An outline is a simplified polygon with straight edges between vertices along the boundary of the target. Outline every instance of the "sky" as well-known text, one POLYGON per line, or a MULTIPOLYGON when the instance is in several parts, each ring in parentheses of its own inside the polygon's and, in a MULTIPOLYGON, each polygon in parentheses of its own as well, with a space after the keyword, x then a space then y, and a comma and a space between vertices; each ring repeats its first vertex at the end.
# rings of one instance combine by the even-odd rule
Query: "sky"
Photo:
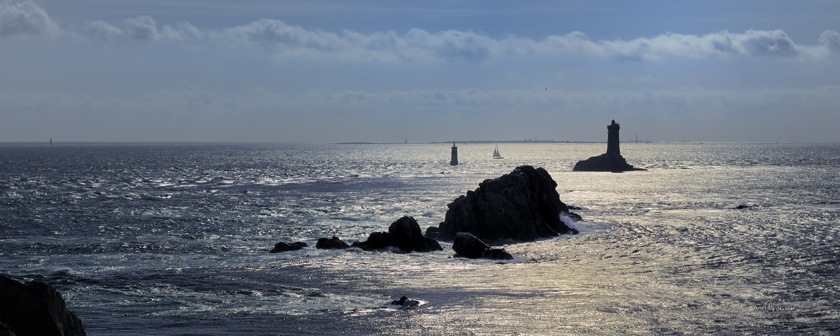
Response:
POLYGON ((486 140, 606 141, 606 127, 612 119, 621 124, 622 140, 679 141, 840 142, 840 17, 840 0, 762 1, 676 0, 624 1, 446 1, 180 0, 0 0, 0 142, 58 141, 133 142, 412 142, 486 140))

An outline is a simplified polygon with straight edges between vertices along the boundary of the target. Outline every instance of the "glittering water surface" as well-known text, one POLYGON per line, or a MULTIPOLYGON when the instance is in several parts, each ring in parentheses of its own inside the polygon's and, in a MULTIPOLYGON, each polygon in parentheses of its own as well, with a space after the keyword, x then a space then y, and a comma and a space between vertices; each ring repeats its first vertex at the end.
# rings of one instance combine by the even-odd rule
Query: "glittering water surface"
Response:
POLYGON ((695 334, 840 333, 840 227, 840 144, 622 144, 622 152, 630 164, 650 169, 644 172, 610 173, 571 172, 574 162, 604 152, 605 144, 500 144, 503 160, 492 160, 493 144, 459 145, 461 166, 449 167, 449 144, 401 145, 89 144, 44 145, 0 144, 0 272, 18 279, 39 279, 57 286, 90 335, 252 334, 257 335, 342 334, 421 335, 454 334, 695 334), (387 230, 389 224, 403 215, 414 216, 424 228, 442 222, 448 203, 483 180, 504 174, 523 164, 544 167, 557 182, 562 201, 579 207, 584 220, 573 224, 582 234, 503 246, 517 258, 505 263, 454 258, 449 243, 442 252, 402 254, 380 251, 306 249, 272 255, 266 252, 278 241, 304 241, 313 247, 318 237, 340 236, 344 241, 364 240, 370 232, 387 230), (402 310, 387 303, 403 295, 422 301, 421 306, 402 310))

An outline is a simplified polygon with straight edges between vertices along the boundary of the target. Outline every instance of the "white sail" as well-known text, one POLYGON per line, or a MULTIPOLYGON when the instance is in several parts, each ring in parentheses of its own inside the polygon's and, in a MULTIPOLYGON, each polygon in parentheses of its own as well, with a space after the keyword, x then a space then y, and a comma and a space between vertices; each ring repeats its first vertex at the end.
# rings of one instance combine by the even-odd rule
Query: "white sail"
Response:
POLYGON ((498 150, 498 146, 496 146, 496 147, 493 154, 493 158, 496 159, 501 159, 503 158, 500 154, 498 150))

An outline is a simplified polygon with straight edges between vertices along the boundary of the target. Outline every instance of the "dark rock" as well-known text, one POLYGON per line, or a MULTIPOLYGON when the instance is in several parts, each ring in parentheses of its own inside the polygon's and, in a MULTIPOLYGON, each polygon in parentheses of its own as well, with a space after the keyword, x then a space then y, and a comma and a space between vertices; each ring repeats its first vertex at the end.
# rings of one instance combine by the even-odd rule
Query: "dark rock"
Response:
POLYGON ((512 260, 513 256, 505 251, 504 249, 498 248, 490 248, 482 251, 482 258, 490 259, 505 260, 512 260))
POLYGON ((402 296, 399 300, 395 300, 390 303, 393 305, 397 305, 402 307, 400 308, 407 308, 417 306, 421 303, 420 302, 416 300, 412 300, 406 297, 407 296, 402 296))
POLYGON ((370 234, 367 241, 353 244, 365 250, 383 249, 391 246, 399 248, 402 252, 426 252, 442 250, 438 242, 433 239, 423 236, 421 229, 415 219, 411 217, 404 216, 391 224, 388 232, 375 232, 370 234))
POLYGON ((567 207, 559 198, 556 188, 557 184, 543 168, 534 168, 530 166, 519 166, 510 173, 497 178, 483 181, 475 191, 468 191, 465 196, 461 196, 448 205, 445 221, 439 227, 439 240, 453 240, 458 232, 468 232, 483 240, 490 241, 505 239, 513 239, 523 241, 532 241, 541 237, 550 237, 572 232, 570 228, 560 220, 560 213, 569 211, 567 207))
POLYGON ((573 171, 591 171, 614 172, 618 172, 640 170, 646 170, 639 168, 635 168, 631 165, 629 165, 623 157, 619 155, 615 156, 611 156, 607 154, 602 154, 602 155, 591 157, 585 160, 579 161, 574 166, 573 171))
POLYGON ((503 249, 492 248, 477 237, 467 232, 458 232, 453 244, 453 249, 458 255, 469 258, 505 259, 513 259, 513 257, 503 249))
POLYGON ((426 238, 423 234, 416 220, 412 217, 404 216, 391 224, 389 228, 389 232, 393 238, 397 247, 404 251, 409 252, 413 251, 424 252, 442 250, 442 247, 433 239, 426 238))
POLYGON ((439 228, 436 226, 432 226, 428 227, 424 235, 427 238, 431 239, 435 239, 435 240, 439 238, 439 228))
POLYGON ((369 235, 367 240, 363 242, 354 242, 352 246, 360 248, 364 250, 374 250, 385 249, 396 245, 390 233, 384 232, 374 232, 369 235))
POLYGON ((5 323, 11 332, 19 336, 45 336, 58 335, 69 336, 86 335, 81 322, 75 314, 67 310, 65 302, 61 295, 51 286, 43 282, 37 281, 32 281, 25 284, 0 275, 0 323, 5 323))
POLYGON ((488 249, 491 247, 485 243, 474 235, 467 232, 458 232, 452 246, 454 251, 459 255, 469 258, 479 258, 483 256, 483 251, 488 249))
POLYGON ((331 238, 319 238, 316 244, 316 248, 321 249, 343 249, 348 248, 351 246, 341 240, 338 237, 334 236, 331 238))
POLYGON ((305 243, 303 242, 285 243, 287 242, 278 242, 270 252, 271 253, 283 252, 288 251, 299 250, 303 248, 309 246, 305 243))

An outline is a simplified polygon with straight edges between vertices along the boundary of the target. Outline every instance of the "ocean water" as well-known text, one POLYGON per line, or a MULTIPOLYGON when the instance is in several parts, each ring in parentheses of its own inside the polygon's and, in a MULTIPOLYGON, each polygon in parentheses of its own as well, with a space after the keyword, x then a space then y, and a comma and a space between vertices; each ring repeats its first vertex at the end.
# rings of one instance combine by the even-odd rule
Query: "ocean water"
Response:
POLYGON ((605 152, 606 144, 500 144, 503 160, 492 160, 493 144, 459 144, 461 166, 449 167, 449 144, 336 145, 241 144, 0 144, 0 273, 22 280, 38 279, 56 286, 82 321, 89 335, 303 335, 307 334, 408 335, 823 334, 840 334, 840 144, 626 143, 621 151, 629 163, 649 171, 618 173, 571 172, 574 162, 605 152), (581 234, 502 246, 516 257, 510 262, 456 258, 449 243, 442 252, 404 254, 380 251, 314 249, 316 239, 335 235, 348 242, 365 239, 370 232, 383 231, 400 216, 413 216, 423 228, 442 222, 448 203, 486 179, 500 176, 523 164, 546 168, 557 183, 562 202, 579 207, 584 220, 572 224, 581 234), (284 253, 267 253, 277 241, 305 241, 311 247, 284 253), (404 295, 422 304, 405 310, 388 303, 404 295))

